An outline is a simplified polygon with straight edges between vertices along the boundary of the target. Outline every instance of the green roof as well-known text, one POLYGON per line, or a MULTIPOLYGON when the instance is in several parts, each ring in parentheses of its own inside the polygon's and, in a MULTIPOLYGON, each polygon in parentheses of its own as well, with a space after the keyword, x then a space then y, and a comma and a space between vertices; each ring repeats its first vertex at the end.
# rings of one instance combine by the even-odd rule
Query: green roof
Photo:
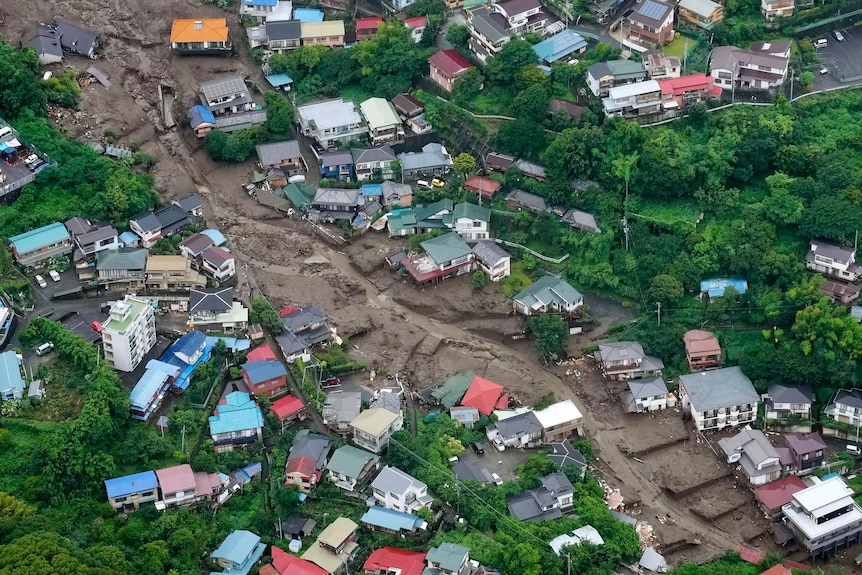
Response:
POLYGON ((123 320, 112 318, 103 324, 103 329, 118 333, 122 333, 127 329, 134 319, 142 313, 150 304, 146 301, 130 297, 126 297, 125 299, 113 304, 112 313, 118 304, 128 304, 130 310, 123 320))
POLYGON ((64 225, 58 222, 29 231, 9 238, 9 242, 14 245, 15 249, 18 254, 24 254, 65 241, 71 241, 70 235, 64 225))
POLYGON ((486 222, 490 222, 491 212, 489 208, 470 203, 465 202, 455 205, 453 213, 453 219, 465 218, 473 220, 478 220, 486 222))
POLYGON ((458 573, 462 565, 466 560, 469 555, 470 548, 447 542, 442 544, 438 547, 429 549, 426 558, 426 562, 438 564, 440 569, 449 572, 458 573))
POLYGON ((425 241, 421 243, 421 247, 429 257, 439 264, 451 261, 472 254, 471 249, 461 237, 456 232, 451 232, 425 241))
POLYGON ((629 60, 615 60, 607 62, 607 63, 612 69, 615 79, 622 79, 635 78, 643 76, 645 72, 645 68, 641 62, 629 60))
POLYGON ((372 460, 379 460, 379 457, 362 449, 350 445, 346 445, 335 450, 326 468, 335 473, 339 473, 351 478, 357 478, 367 463, 372 460))
POLYGON ((282 189, 284 194, 290 201, 296 209, 300 210, 310 208, 311 205, 316 192, 315 188, 311 185, 291 183, 282 189))
POLYGON ((414 209, 417 221, 422 221, 442 211, 452 211, 453 207, 453 203, 451 199, 446 198, 424 206, 419 206, 414 209))
POLYGON ((461 400, 475 377, 475 374, 471 371, 466 371, 454 375, 447 379, 441 387, 431 392, 432 397, 436 398, 446 409, 449 409, 461 400))
POLYGON ((146 267, 146 262, 149 250, 141 248, 120 248, 115 250, 102 250, 97 253, 97 270, 144 270, 146 267))
POLYGON ((583 298, 582 294, 558 276, 545 275, 513 297, 514 301, 520 302, 527 307, 534 309, 554 303, 560 306, 570 306, 583 298))

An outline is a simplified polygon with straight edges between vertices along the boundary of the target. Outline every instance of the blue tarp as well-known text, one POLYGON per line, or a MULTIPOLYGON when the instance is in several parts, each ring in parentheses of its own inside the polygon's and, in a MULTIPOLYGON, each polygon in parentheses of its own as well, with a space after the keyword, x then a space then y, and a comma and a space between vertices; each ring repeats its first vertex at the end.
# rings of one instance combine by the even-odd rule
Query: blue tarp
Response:
POLYGON ((187 114, 192 128, 196 128, 202 124, 210 124, 215 125, 216 121, 214 116, 210 110, 202 105, 196 105, 189 109, 187 114))
POLYGON ((743 279, 729 279, 716 278, 712 279, 703 280, 700 285, 700 291, 707 293, 711 297, 720 297, 724 296, 725 288, 731 285, 740 295, 746 293, 748 288, 747 280, 743 279))
POLYGON ((251 345, 251 339, 243 339, 232 337, 221 337, 207 336, 207 346, 214 347, 219 340, 224 341, 227 348, 229 350, 241 352, 250 349, 251 345))
POLYGON ((140 237, 135 233, 131 231, 127 231, 120 234, 119 239, 124 245, 129 245, 127 244, 135 243, 140 241, 140 237))
POLYGON ((364 197, 371 197, 382 196, 382 184, 365 184, 360 187, 361 195, 364 197))
POLYGON ((214 245, 218 246, 222 246, 226 241, 225 236, 219 231, 215 229, 206 229, 199 233, 208 237, 212 241, 214 245))

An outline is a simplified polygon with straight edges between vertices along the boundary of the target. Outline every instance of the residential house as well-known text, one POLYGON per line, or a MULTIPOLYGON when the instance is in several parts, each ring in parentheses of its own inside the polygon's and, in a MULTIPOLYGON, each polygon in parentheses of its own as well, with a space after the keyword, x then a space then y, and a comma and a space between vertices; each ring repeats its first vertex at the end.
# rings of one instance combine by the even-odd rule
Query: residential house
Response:
POLYGON ((333 21, 305 22, 301 22, 301 42, 303 46, 309 45, 316 46, 326 46, 331 48, 343 46, 345 34, 344 22, 341 20, 331 20, 333 21))
POLYGON ((235 391, 227 395, 217 406, 213 416, 209 418, 210 433, 217 453, 234 451, 236 447, 242 447, 258 441, 262 438, 263 417, 260 408, 247 392, 235 391))
POLYGON ((339 392, 327 394, 325 402, 322 412, 323 422, 334 431, 342 435, 349 435, 351 431, 351 422, 361 414, 361 394, 358 392, 339 392))
POLYGON ((662 95, 661 86, 658 81, 648 80, 638 83, 613 87, 608 90, 608 97, 602 99, 602 104, 606 115, 610 117, 615 116, 629 118, 658 113, 662 110, 662 95))
POLYGON ((550 117, 560 117, 565 118, 573 122, 577 122, 582 116, 587 107, 580 97, 576 102, 561 98, 552 98, 550 101, 548 115, 550 117))
POLYGON ((761 42, 753 44, 748 51, 734 46, 721 46, 714 49, 711 54, 709 64, 709 74, 714 78, 717 85, 723 88, 760 89, 769 89, 781 85, 787 77, 790 54, 791 41, 778 41, 774 42, 761 42))
POLYGON ((493 442, 495 438, 499 437, 506 447, 533 447, 541 444, 544 427, 532 410, 500 420, 488 426, 486 432, 487 439, 493 442))
POLYGON ((594 96, 601 98, 608 97, 610 88, 643 81, 647 79, 647 71, 643 63, 629 60, 612 60, 605 62, 599 62, 587 68, 587 85, 594 96))
POLYGON ((419 43, 422 39, 425 30, 428 24, 428 20, 426 16, 419 16, 415 17, 404 19, 404 24, 411 32, 411 36, 414 42, 415 43, 419 43))
POLYGON ((664 110, 682 109, 695 102, 717 99, 721 97, 722 87, 714 85, 714 77, 699 73, 679 77, 658 80, 661 90, 662 106, 664 110))
POLYGON ((277 360, 258 360, 243 364, 241 371, 243 380, 248 388, 253 394, 258 395, 262 394, 271 397, 279 396, 287 391, 287 383, 286 381, 287 371, 283 363, 277 360))
POLYGON ((354 104, 340 98, 304 105, 297 108, 297 121, 303 135, 314 139, 325 149, 333 147, 339 143, 345 143, 365 138, 368 134, 368 130, 354 104))
POLYGON ((671 78, 677 78, 681 76, 681 70, 682 66, 679 57, 666 55, 657 50, 648 50, 642 54, 643 60, 643 64, 649 79, 656 80, 671 78))
POLYGON ((546 521, 561 518, 563 513, 573 510, 574 487, 563 473, 557 472, 541 478, 542 486, 535 489, 530 489, 512 497, 507 498, 507 506, 509 513, 521 521, 546 521))
POLYGON ((64 225, 74 241, 76 248, 73 258, 76 261, 87 259, 98 251, 109 249, 116 249, 120 247, 118 232, 114 227, 106 223, 92 223, 84 218, 76 217, 67 221, 64 225))
POLYGON ((115 369, 126 372, 134 371, 143 358, 156 343, 156 336, 154 311, 149 301, 126 295, 123 300, 116 301, 110 309, 109 316, 100 326, 105 358, 109 365, 115 369))
POLYGON ((491 5, 497 13, 502 14, 506 21, 508 33, 513 36, 532 32, 543 33, 551 18, 542 8, 541 3, 537 0, 504 0, 491 5))
POLYGON ((491 57, 497 54, 509 40, 508 23, 505 16, 495 11, 489 6, 481 6, 467 11, 467 24, 470 31, 469 48, 483 64, 491 57))
POLYGON ((480 420, 480 414, 478 409, 473 407, 455 406, 449 410, 451 419, 457 422, 464 427, 471 430, 480 420))
POLYGON ((358 18, 356 21, 356 40, 359 41, 376 38, 377 34, 378 28, 383 22, 383 18, 379 17, 367 17, 365 18, 358 18))
POLYGON ((22 399, 25 385, 24 379, 22 375, 22 360, 15 351, 10 350, 0 354, 0 399, 7 400, 22 399))
POLYGON ((95 59, 100 55, 101 47, 101 41, 97 35, 89 31, 64 21, 58 18, 54 18, 52 24, 54 29, 59 37, 60 44, 63 51, 83 56, 91 59, 95 59))
POLYGON ((52 64, 61 63, 63 59, 63 50, 60 44, 60 36, 54 28, 41 24, 36 24, 34 34, 27 44, 35 50, 39 61, 40 65, 44 66, 52 64))
POLYGON ((805 547, 814 558, 830 555, 841 548, 858 544, 862 539, 862 509, 853 499, 853 490, 847 486, 841 476, 834 476, 794 494, 790 503, 783 507, 784 523, 794 534, 798 543, 805 547))
MULTIPOLYGON (((221 575, 247 575, 262 556, 267 546, 266 544, 262 543, 259 536, 249 531, 243 530, 237 530, 229 534, 217 549, 209 557, 224 569, 221 575)), ((216 575, 215 571, 210 575, 216 575)))
POLYGON ((372 531, 376 531, 403 537, 412 534, 423 531, 427 528, 427 522, 420 517, 413 514, 388 509, 374 505, 362 516, 361 521, 372 531))
POLYGON ((263 144, 258 144, 256 148, 259 166, 266 170, 273 169, 279 169, 288 177, 299 174, 304 174, 307 170, 300 148, 298 140, 290 140, 263 144))
POLYGON ((392 103, 385 99, 374 97, 360 103, 360 110, 367 124, 373 146, 396 142, 404 139, 404 132, 400 118, 392 103))
POLYGON ((437 84, 447 92, 451 93, 458 78, 474 66, 465 58, 452 49, 439 50, 439 51, 429 58, 430 76, 431 80, 437 84))
POLYGON ((505 409, 508 405, 509 397, 502 386, 484 378, 475 375, 466 392, 461 400, 461 405, 468 407, 474 407, 481 413, 487 416, 491 415, 495 409, 505 409))
POLYGON ((331 443, 328 437, 314 433, 307 433, 296 438, 290 450, 285 469, 285 486, 295 486, 303 493, 311 493, 319 483, 326 468, 327 462, 331 447, 331 443))
POLYGON ((701 281, 700 286, 701 294, 710 298, 723 297, 727 287, 731 287, 735 290, 737 294, 741 295, 747 293, 748 285, 746 279, 736 279, 716 278, 701 281))
POLYGON ((433 230, 445 230, 449 228, 452 222, 451 213, 455 207, 451 199, 445 198, 427 205, 420 205, 412 209, 403 209, 393 210, 386 222, 390 237, 397 237, 427 232, 433 230))
POLYGON ((835 393, 823 412, 834 421, 859 427, 862 423, 862 390, 856 389, 840 389, 835 393))
POLYGON ((563 534, 551 540, 549 545, 556 555, 560 556, 564 547, 575 545, 580 545, 585 542, 595 546, 604 545, 604 541, 599 532, 592 525, 586 525, 572 531, 572 535, 563 534))
POLYGON ((205 331, 214 331, 222 333, 230 333, 248 328, 249 310, 239 301, 235 301, 233 288, 227 287, 209 288, 191 289, 189 296, 189 326, 205 331))
POLYGON ((73 252, 74 248, 72 239, 64 224, 57 222, 11 237, 8 241, 13 257, 18 264, 24 267, 40 267, 47 260, 64 256, 73 252))
POLYGON ((371 408, 362 412, 350 422, 353 443, 378 455, 387 448, 391 435, 401 429, 403 425, 403 420, 402 416, 385 409, 377 408, 371 408))
POLYGON ((424 241, 420 245, 424 253, 403 260, 402 264, 417 284, 425 284, 444 279, 448 277, 466 274, 473 270, 474 256, 472 250, 457 233, 452 232, 424 241))
POLYGON ((204 138, 206 134, 216 128, 216 119, 212 112, 202 105, 194 105, 187 112, 187 116, 191 128, 198 139, 204 138))
POLYGON ((402 400, 403 393, 400 391, 386 390, 379 390, 375 392, 369 405, 370 408, 380 408, 385 409, 395 414, 403 417, 402 400))
POLYGON ((217 246, 213 246, 202 253, 201 258, 201 268, 203 272, 217 280, 224 281, 234 276, 236 272, 235 267, 235 259, 233 255, 225 249, 217 246))
POLYGON ((326 466, 330 481, 340 488, 350 492, 358 492, 367 484, 379 468, 379 456, 350 445, 345 445, 335 450, 326 466))
POLYGON ((588 45, 587 41, 579 34, 567 28, 532 46, 537 55, 540 63, 549 66, 555 62, 562 60, 576 54, 586 52, 588 45))
POLYGON ((674 30, 673 26, 675 13, 675 6, 654 0, 644 0, 629 17, 630 29, 629 38, 647 45, 654 44, 667 45, 674 39, 674 30))
MULTIPOLYGON (((282 522, 281 527, 286 539, 303 539, 311 535, 316 525, 316 521, 306 515, 299 513, 295 513, 288 516, 288 518, 282 522)), ((275 560, 275 553, 273 557, 275 560)))
POLYGON ((381 187, 381 194, 383 203, 390 208, 401 208, 410 206, 412 202, 413 190, 408 184, 402 184, 390 181, 384 181, 381 187))
POLYGON ((187 213, 175 205, 170 205, 155 211, 143 212, 130 219, 129 223, 130 229, 140 237, 140 246, 144 248, 150 248, 161 238, 170 236, 189 225, 191 221, 187 213))
POLYGON ((501 183, 479 175, 471 175, 464 183, 464 188, 468 191, 475 193, 479 196, 479 200, 484 199, 492 199, 501 186, 501 183))
POLYGON ((151 470, 126 476, 105 480, 108 502, 115 510, 128 512, 137 510, 141 504, 155 502, 158 497, 158 482, 155 472, 151 470))
POLYGON ((563 441, 574 435, 579 435, 581 426, 583 422, 583 417, 581 413, 571 400, 565 400, 553 404, 544 409, 535 411, 535 415, 542 427, 542 443, 546 444, 563 441))
POLYGON ((791 385, 780 383, 771 383, 767 389, 767 393, 761 397, 765 404, 765 419, 770 420, 785 420, 791 418, 798 418, 802 420, 811 420, 812 406, 814 399, 813 388, 809 385, 791 385))
POLYGON ((467 241, 471 241, 486 240, 489 236, 489 229, 491 212, 489 208, 470 203, 464 202, 455 205, 451 218, 451 228, 462 238, 467 241))
POLYGON ((836 279, 853 282, 857 280, 862 274, 862 267, 855 262, 856 249, 835 243, 821 240, 811 240, 810 249, 806 257, 806 267, 811 270, 836 279))
POLYGON ((200 198, 197 194, 193 193, 172 201, 172 205, 176 206, 189 215, 195 217, 203 217, 203 205, 200 198))
POLYGON ((755 420, 758 409, 759 397, 748 378, 738 366, 679 376, 679 392, 684 410, 690 410, 693 419, 698 430, 702 431, 707 430, 722 429, 727 426, 734 426, 750 424, 755 420))
MULTIPOLYGON (((356 181, 378 180, 391 180, 394 178, 393 165, 397 158, 393 149, 387 145, 370 148, 355 148, 350 150, 356 181)), ((401 206, 411 205, 409 201, 401 206)))
POLYGON ((392 99, 392 103, 398 113, 405 121, 421 115, 425 112, 424 104, 414 97, 406 93, 402 93, 392 99))
POLYGON ((528 316, 539 313, 556 312, 571 313, 583 305, 583 295, 558 276, 546 275, 541 278, 514 296, 513 301, 514 312, 528 316))
POLYGON ((421 575, 425 567, 425 553, 390 547, 383 547, 373 551, 363 565, 364 575, 421 575))
POLYGON ((694 371, 717 368, 721 364, 722 356, 722 349, 717 339, 713 333, 700 330, 690 330, 684 334, 683 338, 686 351, 686 356, 691 370, 694 371))
POLYGON ((667 560, 652 547, 649 547, 644 550, 637 564, 648 572, 659 573, 667 572, 668 566, 667 560))
POLYGON ((601 233, 601 230, 598 226, 595 218, 592 214, 576 209, 569 209, 564 214, 561 219, 564 223, 568 223, 571 227, 593 233, 601 233))
POLYGON ((304 421, 307 416, 306 405, 298 398, 290 395, 286 395, 272 403, 270 409, 282 426, 282 431, 297 420, 304 421))
POLYGON ((216 128, 226 133, 264 123, 266 119, 266 112, 254 103, 244 78, 242 74, 228 74, 203 83, 199 87, 201 104, 212 113, 216 122, 216 128))
POLYGON ((549 444, 552 450, 547 456, 556 466, 559 471, 564 471, 564 469, 573 467, 579 470, 580 475, 582 478, 588 465, 585 458, 581 452, 573 447, 567 439, 561 442, 553 442, 549 444))
POLYGON ((766 19, 770 21, 777 17, 788 17, 793 15, 795 4, 795 0, 761 0, 761 12, 766 19))
MULTIPOLYGON (((361 204, 360 195, 360 191, 356 189, 318 188, 312 204, 313 209, 320 211, 320 219, 327 221, 332 221, 344 219, 352 220, 357 213, 361 204)), ((351 157, 348 152, 347 157, 351 157)))
POLYGON ((800 478, 794 475, 790 475, 767 484, 754 490, 754 495, 760 507, 770 519, 773 522, 779 522, 783 516, 783 506, 790 503, 794 494, 808 487, 806 483, 800 478))
POLYGON ((660 376, 664 367, 663 362, 659 359, 645 354, 640 343, 628 341, 603 344, 599 344, 599 350, 593 354, 602 369, 604 377, 611 380, 625 380, 660 376))
POLYGON ((182 370, 181 367, 162 361, 152 359, 147 362, 145 371, 129 394, 130 406, 130 415, 132 419, 146 422, 161 406, 169 391, 174 388, 182 370))
POLYGON ((426 555, 426 568, 423 572, 423 575, 469 575, 471 569, 471 565, 469 557, 469 548, 459 545, 447 542, 435 547, 431 548, 426 555))
POLYGON ((268 21, 263 29, 265 30, 266 41, 268 49, 276 53, 285 54, 301 46, 302 26, 301 21, 293 19, 279 21, 268 21))
POLYGON ((321 178, 332 180, 339 182, 349 182, 353 180, 355 176, 355 169, 352 153, 346 150, 334 150, 321 153, 318 161, 321 178))
POLYGON ((546 179, 546 175, 544 167, 538 164, 522 159, 518 159, 514 162, 513 167, 518 169, 522 175, 540 182, 544 182, 546 179))
POLYGON ((779 478, 782 470, 779 453, 761 430, 746 428, 734 436, 721 439, 718 443, 727 457, 727 462, 733 464, 738 463, 752 485, 764 485, 779 478))
POLYGON ((510 275, 510 264, 511 256, 496 243, 488 240, 483 240, 476 243, 472 251, 474 255, 474 260, 480 269, 486 273, 492 282, 497 282, 510 275))
POLYGON ((338 517, 319 534, 317 540, 301 557, 319 566, 328 573, 333 574, 346 570, 347 563, 356 555, 358 548, 356 541, 358 525, 349 519, 342 517, 338 517))
POLYGON ((372 495, 368 500, 369 506, 375 505, 384 508, 406 513, 415 513, 424 508, 429 508, 434 500, 428 493, 426 485, 408 474, 395 467, 385 466, 371 484, 372 495))
POLYGON ((519 210, 524 209, 537 214, 545 213, 548 208, 547 203, 543 197, 530 193, 520 189, 515 189, 507 195, 505 199, 508 207, 519 210))
MULTIPOLYGON (((280 0, 242 0, 240 4, 239 13, 241 17, 248 16, 254 18, 256 22, 260 23, 266 21, 269 16, 276 14, 279 10, 280 0)), ((285 2, 289 5, 290 1, 285 2)))
POLYGON ((471 371, 457 373, 450 377, 441 385, 428 390, 428 394, 429 400, 434 400, 447 410, 459 403, 475 378, 475 374, 471 371))
POLYGON ((448 173, 452 166, 452 158, 444 146, 438 143, 433 142, 423 146, 422 152, 411 152, 398 154, 398 157, 401 162, 402 175, 406 178, 413 178, 430 175, 436 176, 448 173))
POLYGON ((157 255, 147 257, 145 271, 147 289, 157 291, 184 291, 194 288, 202 288, 206 286, 206 277, 193 269, 190 261, 183 256, 163 255, 157 255))
MULTIPOLYGON (((330 575, 327 571, 319 567, 315 564, 282 550, 276 546, 272 546, 270 551, 274 562, 270 565, 265 565, 261 567, 259 575, 330 575), (274 572, 268 571, 270 567, 274 572)), ((316 525, 316 522, 309 520, 312 524, 316 525)), ((308 533, 310 536, 310 529, 308 533)))
POLYGON ((45 391, 44 381, 40 379, 35 379, 30 382, 28 389, 28 398, 34 398, 40 400, 44 398, 46 394, 45 391))
POLYGON ((168 507, 183 505, 188 505, 197 501, 211 499, 219 493, 223 486, 217 473, 194 472, 188 464, 182 464, 154 471, 158 480, 160 497, 155 503, 156 509, 163 510, 168 507))
POLYGON ((293 17, 301 22, 306 23, 322 22, 325 18, 325 14, 323 10, 312 8, 303 7, 294 9, 293 17))
POLYGON ((849 304, 858 298, 860 294, 860 286, 855 284, 834 280, 828 280, 819 288, 822 294, 827 296, 835 303, 839 302, 845 305, 849 304))
POLYGON ((286 332, 294 334, 304 340, 308 346, 312 346, 329 341, 332 337, 332 330, 326 322, 326 315, 314 305, 301 308, 294 308, 282 314, 282 318, 284 326, 286 332))
POLYGON ((676 397, 671 393, 669 393, 666 385, 662 377, 654 377, 650 378, 628 380, 629 391, 626 397, 626 411, 629 413, 642 413, 665 409, 669 406, 674 407, 676 403, 676 397))
MULTIPOLYGON (((679 9, 679 17, 680 23, 684 22, 710 31, 715 25, 723 20, 724 16, 724 6, 711 0, 680 0, 678 5, 679 9)), ((792 3, 793 0, 788 0, 792 3)))
POLYGON ((177 19, 173 21, 170 40, 172 49, 181 54, 231 54, 233 48, 229 33, 229 29, 225 18, 212 18, 210 19, 177 19))
POLYGON ((794 433, 787 433, 782 436, 783 444, 777 448, 779 455, 783 472, 801 475, 810 473, 823 466, 827 447, 821 436, 817 433, 794 433))

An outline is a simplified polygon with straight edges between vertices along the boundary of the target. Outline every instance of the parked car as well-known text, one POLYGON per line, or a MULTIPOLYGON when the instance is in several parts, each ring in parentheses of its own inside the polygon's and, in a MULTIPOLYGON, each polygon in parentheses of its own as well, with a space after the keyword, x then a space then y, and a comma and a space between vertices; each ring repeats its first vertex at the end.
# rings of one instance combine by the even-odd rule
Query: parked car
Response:
POLYGON ((481 455, 485 453, 484 447, 482 443, 477 441, 475 441, 471 443, 471 447, 475 453, 481 455))
POLYGON ((846 445, 845 450, 849 453, 854 456, 858 456, 862 455, 862 450, 859 446, 855 445, 846 445))
POLYGON ((833 35, 837 41, 842 42, 844 41, 844 37, 843 35, 840 31, 836 30, 837 31, 833 31, 833 35))
POLYGON ((493 439, 492 443, 494 447, 497 451, 501 452, 505 451, 506 448, 504 443, 501 437, 497 436, 493 439))
POLYGON ((38 285, 42 288, 47 288, 47 283, 44 278, 40 275, 36 274, 34 278, 38 285))
POLYGON ((445 187, 445 182, 437 178, 433 178, 435 179, 432 179, 431 184, 433 187, 437 187, 440 188, 445 187))
POLYGON ((53 342, 47 342, 42 344, 36 348, 36 356, 43 356, 53 350, 54 346, 53 342))
POLYGON ((91 324, 91 329, 97 333, 101 334, 102 332, 102 327, 100 322, 98 321, 93 321, 91 324))
POLYGON ((494 483, 498 486, 499 486, 503 485, 503 481, 500 476, 496 473, 492 473, 491 476, 494 483))
POLYGON ((339 377, 335 376, 330 376, 321 380, 321 388, 327 388, 336 387, 341 385, 339 377))
POLYGON ((55 270, 49 270, 49 275, 54 282, 58 282, 60 281, 60 277, 59 273, 55 270))
POLYGON ((428 181, 424 180, 418 180, 417 183, 417 187, 425 189, 431 189, 432 187, 430 183, 428 181))

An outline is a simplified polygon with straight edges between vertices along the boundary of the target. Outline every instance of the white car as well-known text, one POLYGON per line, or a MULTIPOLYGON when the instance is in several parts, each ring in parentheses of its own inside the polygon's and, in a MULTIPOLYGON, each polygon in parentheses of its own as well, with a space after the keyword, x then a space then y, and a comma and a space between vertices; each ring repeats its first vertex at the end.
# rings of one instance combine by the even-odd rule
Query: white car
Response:
POLYGON ((497 436, 492 441, 494 447, 497 451, 501 452, 505 451, 505 445, 501 437, 497 436))
POLYGON ((49 275, 54 282, 58 282, 60 281, 60 277, 59 273, 55 270, 50 270, 49 275))
POLYGON ((47 283, 44 278, 40 275, 36 275, 34 279, 41 288, 47 288, 47 283))
POLYGON ((498 486, 499 486, 503 485, 503 481, 500 476, 496 473, 492 473, 491 476, 494 483, 498 486))

